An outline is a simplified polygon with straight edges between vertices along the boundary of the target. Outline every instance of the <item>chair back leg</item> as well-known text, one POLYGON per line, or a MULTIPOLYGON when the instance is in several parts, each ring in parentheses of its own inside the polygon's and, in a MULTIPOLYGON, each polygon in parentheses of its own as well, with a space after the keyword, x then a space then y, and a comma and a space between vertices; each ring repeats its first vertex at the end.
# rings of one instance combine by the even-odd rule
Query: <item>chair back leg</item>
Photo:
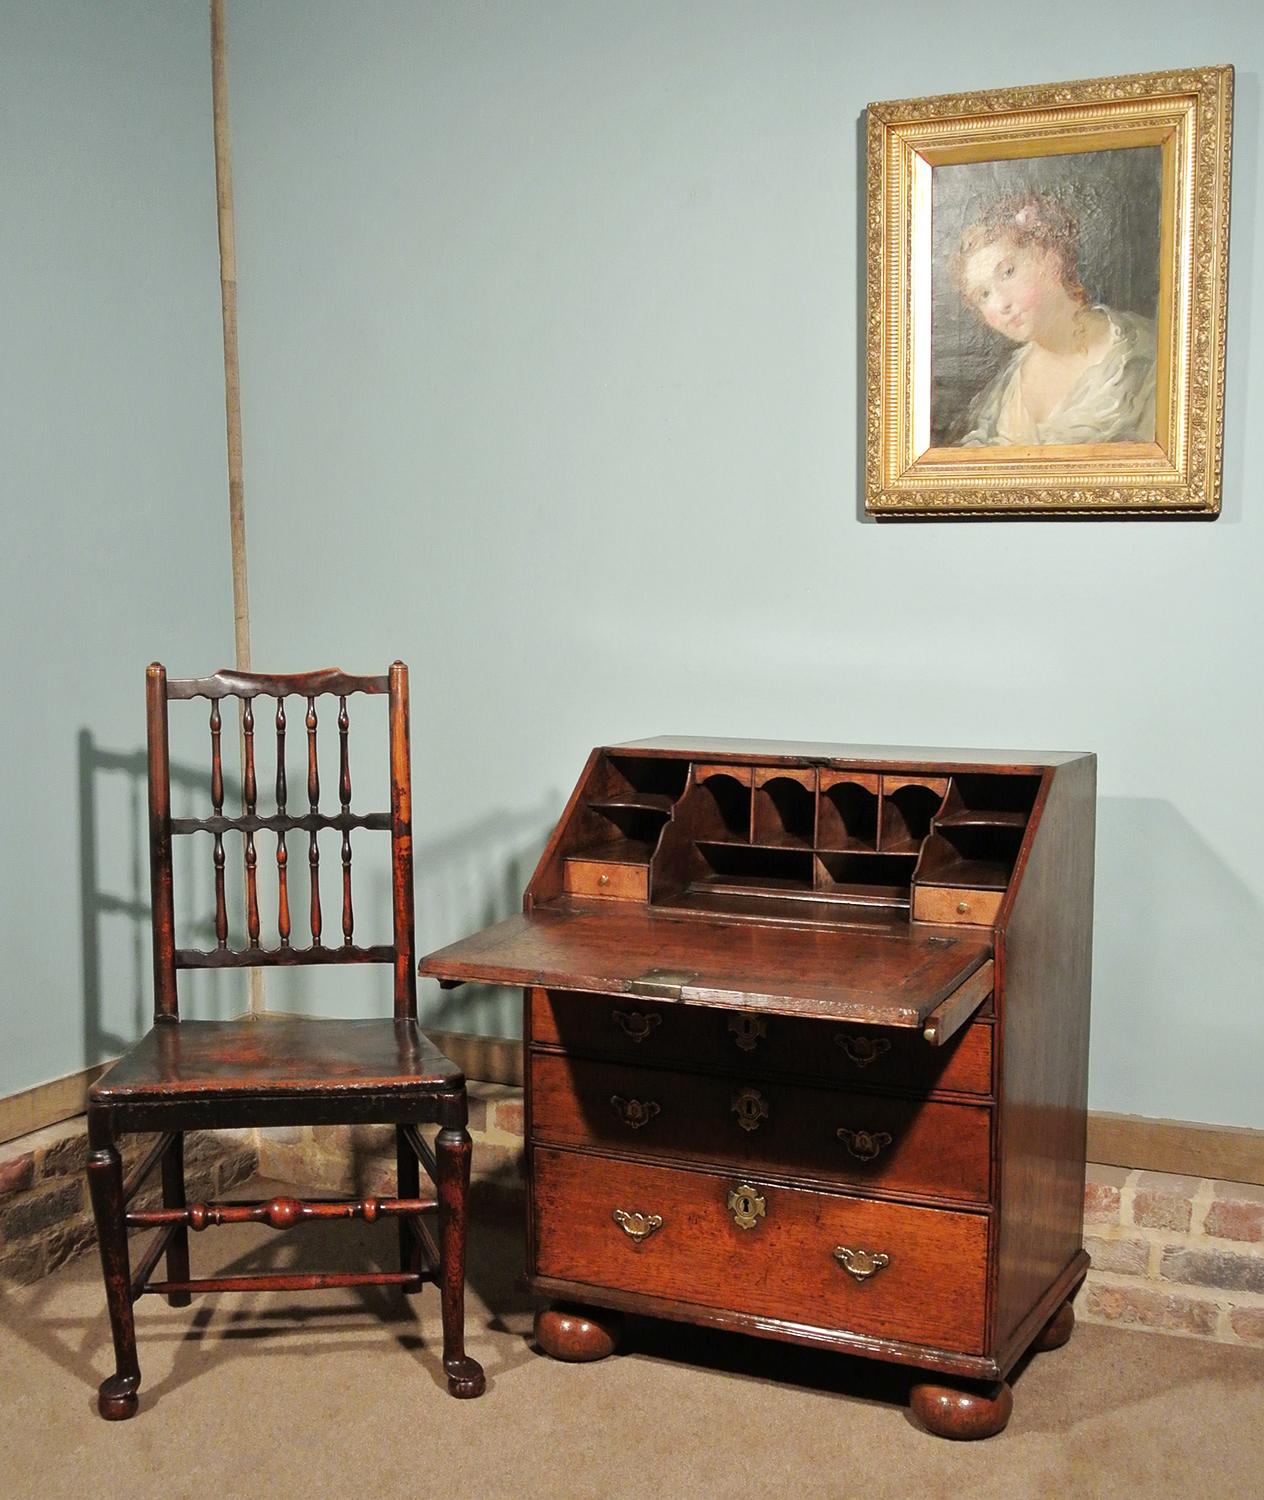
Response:
MULTIPOLYGON (((396 1126, 397 1159, 397 1192, 399 1197, 417 1199, 420 1195, 420 1164, 413 1148, 408 1140, 403 1126, 396 1126)), ((400 1272, 420 1274, 425 1268, 421 1241, 402 1217, 398 1224, 400 1263, 400 1272)))
MULTIPOLYGON (((161 1168, 164 1207, 183 1208, 187 1206, 184 1175, 184 1135, 180 1132, 163 1158, 161 1168)), ((173 1232, 166 1249, 166 1267, 168 1280, 177 1282, 190 1280, 190 1268, 187 1225, 179 1225, 173 1232)), ((192 1300, 190 1292, 172 1292, 167 1295, 168 1304, 173 1307, 189 1306, 192 1300)))

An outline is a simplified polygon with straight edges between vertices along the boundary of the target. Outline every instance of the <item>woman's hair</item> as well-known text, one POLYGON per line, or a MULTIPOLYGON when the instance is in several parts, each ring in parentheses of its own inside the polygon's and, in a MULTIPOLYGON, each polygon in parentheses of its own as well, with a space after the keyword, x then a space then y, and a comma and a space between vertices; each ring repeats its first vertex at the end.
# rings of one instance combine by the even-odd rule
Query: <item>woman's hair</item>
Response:
POLYGON ((1047 193, 1030 191, 1008 196, 996 201, 983 217, 970 224, 963 232, 959 248, 952 258, 951 271, 958 287, 965 295, 964 274, 970 256, 987 245, 1003 240, 1019 248, 1033 246, 1052 253, 1058 265, 1062 282, 1069 295, 1078 303, 1088 303, 1089 297, 1078 277, 1079 221, 1059 200, 1047 193))

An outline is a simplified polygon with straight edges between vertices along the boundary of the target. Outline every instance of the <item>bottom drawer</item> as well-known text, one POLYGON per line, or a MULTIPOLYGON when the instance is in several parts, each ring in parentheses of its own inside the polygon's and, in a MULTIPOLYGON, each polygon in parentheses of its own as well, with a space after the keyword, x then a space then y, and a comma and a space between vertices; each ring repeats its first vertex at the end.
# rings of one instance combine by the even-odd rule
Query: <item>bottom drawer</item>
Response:
POLYGON ((982 1215, 916 1207, 759 1183, 758 1179, 635 1164, 608 1157, 538 1148, 533 1153, 536 1273, 545 1276, 826 1328, 924 1344, 964 1353, 984 1352, 988 1220, 982 1215))

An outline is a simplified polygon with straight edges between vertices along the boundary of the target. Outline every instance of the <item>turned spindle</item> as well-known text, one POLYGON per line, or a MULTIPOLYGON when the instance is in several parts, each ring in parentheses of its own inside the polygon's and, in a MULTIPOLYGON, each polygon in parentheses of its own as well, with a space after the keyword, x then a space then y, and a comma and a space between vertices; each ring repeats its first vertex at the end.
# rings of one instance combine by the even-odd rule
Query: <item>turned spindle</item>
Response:
MULTIPOLYGON (((341 696, 338 720, 340 747, 339 798, 342 817, 349 820, 352 789, 349 761, 349 718, 345 696, 341 696)), ((344 820, 341 849, 343 880, 342 927, 345 946, 351 947, 353 939, 353 915, 351 881, 352 854, 349 824, 344 820)))
POLYGON ((318 831, 315 820, 319 817, 319 780, 317 750, 317 715, 314 696, 307 696, 306 724, 308 748, 308 789, 309 809, 313 819, 309 840, 310 896, 310 927, 313 945, 320 947, 322 924, 319 884, 319 856, 318 831))
MULTIPOLYGON (((278 826, 276 859, 278 870, 278 929, 280 945, 283 949, 289 946, 291 926, 288 895, 287 872, 288 857, 285 826, 278 826)), ((283 820, 286 816, 287 784, 286 780, 285 753, 286 719, 284 697, 279 695, 275 720, 277 749, 276 790, 277 816, 283 820)))
MULTIPOLYGON (((222 830, 217 827, 213 834, 213 855, 215 898, 215 926, 217 947, 224 950, 227 946, 228 927, 225 892, 225 854, 222 830)), ((220 698, 212 697, 209 720, 212 756, 211 779, 211 795, 214 816, 218 819, 223 817, 224 788, 221 749, 221 725, 220 698)))
MULTIPOLYGON (((254 752, 254 726, 253 699, 247 696, 243 701, 242 727, 244 764, 243 785, 243 812, 247 818, 255 818, 257 805, 257 785, 254 752)), ((249 948, 259 948, 260 925, 257 885, 257 855, 253 828, 247 828, 244 837, 244 857, 246 881, 247 915, 247 929, 249 948)))

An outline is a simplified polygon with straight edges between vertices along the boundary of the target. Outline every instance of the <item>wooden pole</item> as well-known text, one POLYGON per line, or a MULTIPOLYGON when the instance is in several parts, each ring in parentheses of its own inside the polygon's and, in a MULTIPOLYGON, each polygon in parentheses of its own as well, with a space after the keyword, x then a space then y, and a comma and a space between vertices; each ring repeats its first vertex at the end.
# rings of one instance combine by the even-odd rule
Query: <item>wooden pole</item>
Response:
MULTIPOLYGON (((251 670, 251 655, 240 398, 240 375, 237 320, 237 287, 227 59, 227 31, 224 0, 210 0, 214 145, 224 354, 230 539, 233 595, 235 666, 242 671, 251 670)), ((249 1009, 252 1014, 265 1009, 262 970, 249 970, 249 1009)), ((244 737, 241 750, 244 780, 244 737)))

